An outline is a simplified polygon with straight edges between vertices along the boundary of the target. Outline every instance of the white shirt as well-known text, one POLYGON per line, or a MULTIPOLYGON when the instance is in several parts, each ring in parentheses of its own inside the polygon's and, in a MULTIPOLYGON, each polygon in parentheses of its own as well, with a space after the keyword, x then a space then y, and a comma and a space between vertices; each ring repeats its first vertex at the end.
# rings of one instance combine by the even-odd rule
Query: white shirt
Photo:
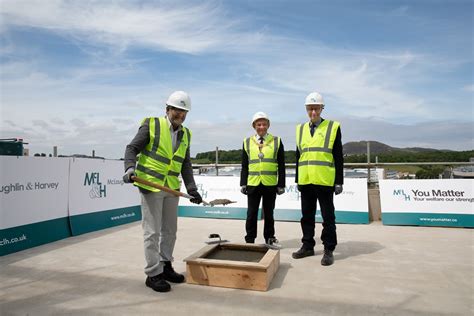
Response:
MULTIPOLYGON (((258 142, 256 143, 260 143, 260 136, 257 134, 254 136, 256 141, 258 142)), ((268 133, 263 136, 264 142, 266 137, 267 139, 268 133)))

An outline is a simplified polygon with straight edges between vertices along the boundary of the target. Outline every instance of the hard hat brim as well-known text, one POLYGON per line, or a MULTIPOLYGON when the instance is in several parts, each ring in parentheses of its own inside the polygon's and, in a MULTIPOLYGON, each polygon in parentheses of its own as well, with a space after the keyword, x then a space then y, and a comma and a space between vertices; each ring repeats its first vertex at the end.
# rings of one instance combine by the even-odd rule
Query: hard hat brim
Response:
POLYGON ((190 109, 190 108, 182 106, 169 104, 166 104, 166 106, 168 106, 183 110, 187 111, 187 113, 190 109))

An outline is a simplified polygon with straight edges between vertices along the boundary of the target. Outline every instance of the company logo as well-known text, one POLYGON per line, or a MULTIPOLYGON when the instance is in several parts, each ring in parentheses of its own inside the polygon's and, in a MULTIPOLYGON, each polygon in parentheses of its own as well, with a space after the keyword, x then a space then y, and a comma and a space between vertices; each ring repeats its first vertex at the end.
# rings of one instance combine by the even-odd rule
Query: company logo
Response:
POLYGON ((29 182, 25 184, 23 184, 16 182, 18 183, 12 183, 5 185, 0 186, 0 193, 8 194, 13 192, 22 191, 44 190, 48 190, 51 189, 56 190, 59 186, 59 182, 44 183, 42 182, 29 182))
POLYGON ((98 198, 105 198, 107 193, 106 189, 106 185, 101 183, 100 179, 100 175, 99 172, 94 172, 88 173, 86 172, 84 180, 84 186, 90 186, 91 188, 89 195, 91 199, 98 198))
POLYGON ((206 190, 204 190, 203 185, 202 183, 199 183, 195 186, 197 186, 198 191, 200 194, 203 200, 205 200, 206 199, 208 195, 208 191, 206 190))
POLYGON ((403 189, 397 189, 399 190, 394 190, 393 192, 393 196, 400 196, 400 198, 404 199, 406 201, 410 201, 411 199, 410 195, 405 193, 403 189))
POLYGON ((405 201, 441 201, 468 201, 473 200, 465 197, 465 191, 451 190, 443 190, 439 189, 423 190, 415 189, 411 190, 411 193, 407 193, 402 189, 395 189, 393 192, 393 196, 397 196, 405 201))
POLYGON ((297 188, 297 187, 296 183, 295 185, 290 185, 285 187, 285 193, 288 193, 288 197, 287 197, 289 200, 298 201, 300 200, 300 197, 301 195, 297 188))

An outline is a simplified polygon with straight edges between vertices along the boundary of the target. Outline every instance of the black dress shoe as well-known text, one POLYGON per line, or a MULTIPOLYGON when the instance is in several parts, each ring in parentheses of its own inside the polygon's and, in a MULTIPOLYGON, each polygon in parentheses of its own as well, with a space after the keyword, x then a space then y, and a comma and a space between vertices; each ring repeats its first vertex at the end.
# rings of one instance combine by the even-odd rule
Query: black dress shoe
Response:
POLYGON ((165 261, 164 263, 163 276, 165 280, 170 282, 177 283, 181 283, 185 281, 185 279, 184 275, 180 274, 175 272, 170 261, 165 261))
POLYGON ((323 257, 321 260, 321 265, 326 266, 332 265, 334 262, 334 260, 333 251, 324 249, 324 253, 323 257))
POLYGON ((292 253, 292 257, 295 259, 298 259, 303 258, 309 256, 313 256, 314 254, 314 250, 312 249, 307 249, 303 247, 302 247, 297 251, 292 253))
POLYGON ((151 288, 155 291, 160 292, 166 292, 170 291, 171 287, 169 283, 167 283, 163 277, 163 273, 153 277, 147 277, 146 282, 145 281, 146 286, 151 288))

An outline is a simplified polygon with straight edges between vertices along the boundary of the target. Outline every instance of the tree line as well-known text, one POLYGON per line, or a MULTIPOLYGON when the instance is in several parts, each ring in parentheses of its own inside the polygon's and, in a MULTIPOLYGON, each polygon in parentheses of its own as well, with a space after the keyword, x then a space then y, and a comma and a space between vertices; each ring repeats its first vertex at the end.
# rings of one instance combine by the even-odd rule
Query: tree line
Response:
MULTIPOLYGON (((400 150, 371 155, 371 162, 375 162, 375 157, 377 157, 379 163, 400 162, 468 162, 470 158, 474 157, 474 150, 466 151, 438 151, 438 150, 418 152, 409 152, 400 150)), ((242 149, 237 150, 218 150, 219 163, 241 163, 242 149)), ((199 153, 192 159, 193 163, 208 164, 215 163, 216 151, 211 151, 207 152, 199 153)), ((351 155, 346 154, 343 160, 347 163, 363 163, 367 162, 367 154, 351 155)), ((295 150, 285 151, 285 159, 286 163, 296 163, 296 154, 295 150)))

